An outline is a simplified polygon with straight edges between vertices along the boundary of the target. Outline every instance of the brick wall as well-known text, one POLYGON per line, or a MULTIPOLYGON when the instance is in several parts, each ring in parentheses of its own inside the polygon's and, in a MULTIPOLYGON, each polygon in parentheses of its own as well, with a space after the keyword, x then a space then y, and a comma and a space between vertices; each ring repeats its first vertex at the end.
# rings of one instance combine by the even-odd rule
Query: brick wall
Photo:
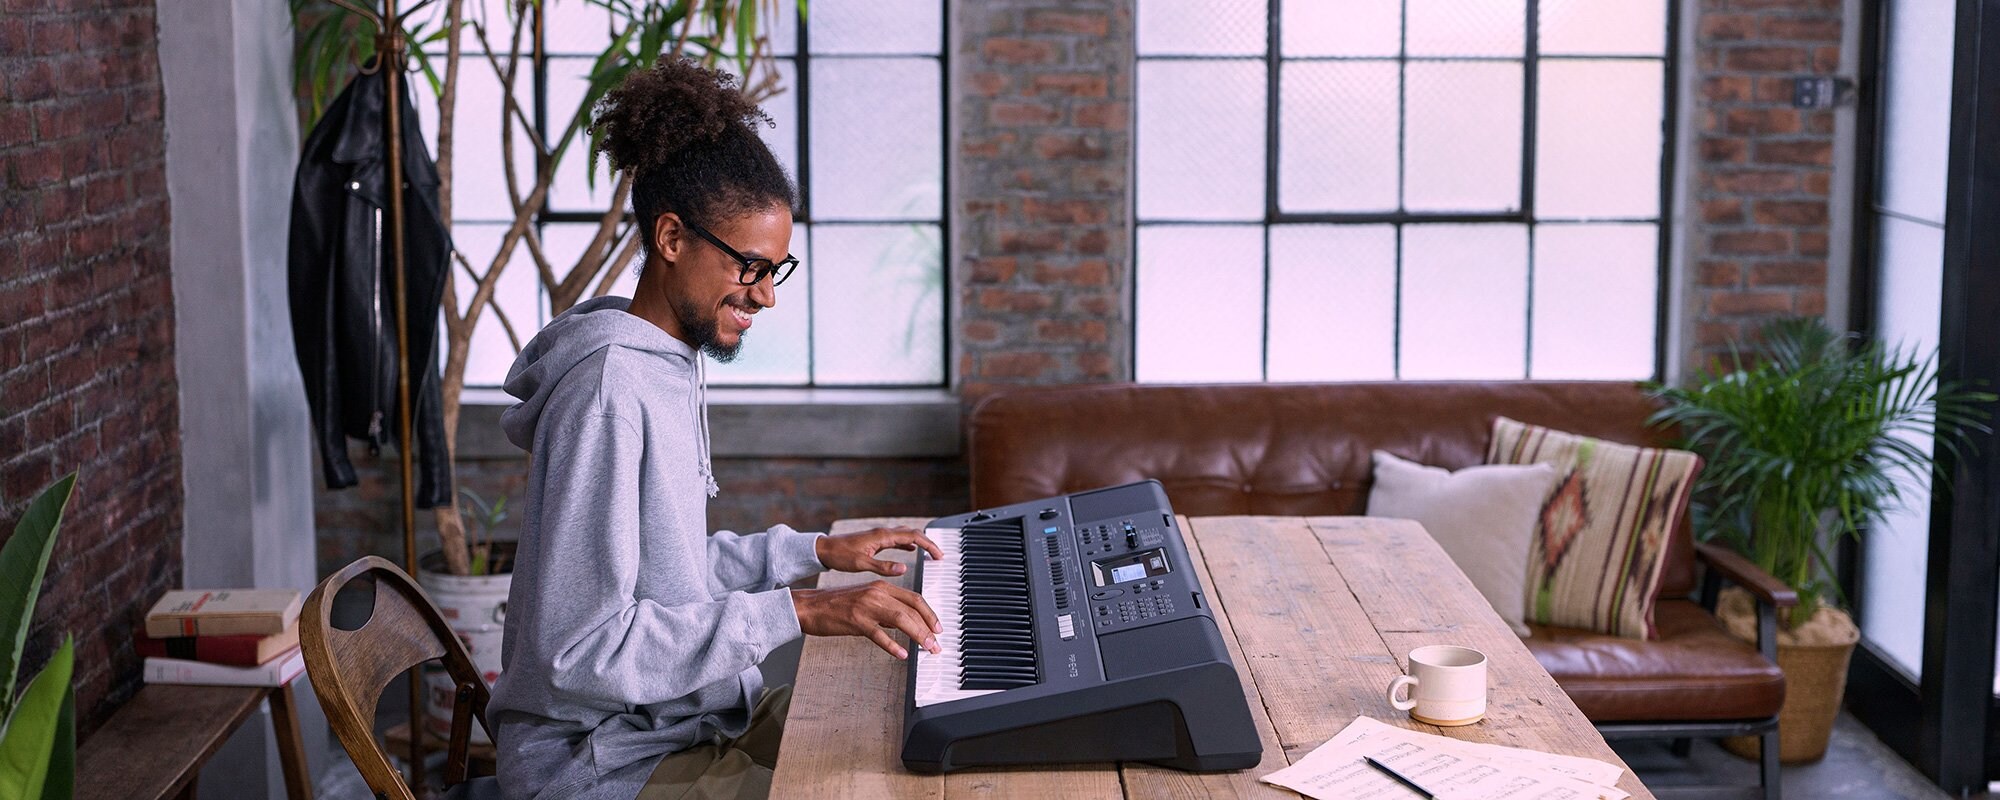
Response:
POLYGON ((1000 386, 1118 380, 1130 377, 1128 301, 1130 233, 1131 96, 1134 55, 1131 0, 1005 0, 962 5, 954 65, 958 99, 952 111, 959 129, 955 169, 958 221, 955 243, 960 380, 968 400, 1000 386))
POLYGON ((1794 76, 1833 74, 1839 69, 1843 3, 1839 0, 1702 0, 1696 20, 1695 202, 1689 211, 1695 232, 1687 262, 1696 273, 1690 298, 1697 323, 1686 364, 1697 368, 1728 353, 1727 342, 1753 331, 1762 321, 1779 316, 1825 314, 1827 303, 1830 193, 1833 185, 1834 111, 1794 109, 1791 104, 1794 76))
POLYGON ((66 632, 78 641, 77 694, 81 733, 86 735, 138 687, 139 663, 130 645, 132 631, 153 599, 180 581, 182 494, 161 90, 152 1, 6 0, 0 15, 0 540, 9 537, 28 499, 64 473, 79 471, 79 482, 51 564, 27 647, 27 665, 38 670, 66 632))

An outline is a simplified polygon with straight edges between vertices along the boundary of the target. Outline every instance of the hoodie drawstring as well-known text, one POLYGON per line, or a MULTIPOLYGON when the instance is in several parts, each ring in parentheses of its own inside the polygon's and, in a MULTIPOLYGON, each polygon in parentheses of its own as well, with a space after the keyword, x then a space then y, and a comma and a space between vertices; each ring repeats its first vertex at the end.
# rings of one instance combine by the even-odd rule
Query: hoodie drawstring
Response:
POLYGON ((705 355, 697 349, 694 354, 697 367, 695 392, 691 394, 696 398, 699 408, 697 419, 699 427, 698 434, 700 473, 705 481, 707 496, 714 499, 719 493, 719 487, 712 470, 708 413, 706 398, 705 355))

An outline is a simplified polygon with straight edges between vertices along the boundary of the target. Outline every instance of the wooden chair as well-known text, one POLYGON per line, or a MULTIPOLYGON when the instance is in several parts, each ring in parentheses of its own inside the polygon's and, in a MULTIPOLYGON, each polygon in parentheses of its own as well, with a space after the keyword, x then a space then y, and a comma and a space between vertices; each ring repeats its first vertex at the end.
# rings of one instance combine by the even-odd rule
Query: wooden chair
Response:
POLYGON ((440 659, 457 685, 444 776, 448 798, 499 797, 497 783, 490 777, 466 781, 468 740, 474 717, 490 731, 485 717, 489 694, 460 639, 449 628, 438 610, 404 571, 385 559, 369 555, 348 565, 318 584, 303 608, 301 640, 309 674, 331 727, 377 799, 415 800, 415 796, 373 735, 376 708, 383 692, 393 678, 426 661, 440 659), (356 630, 340 630, 331 623, 333 599, 349 583, 362 576, 375 578, 375 597, 371 617, 356 630))

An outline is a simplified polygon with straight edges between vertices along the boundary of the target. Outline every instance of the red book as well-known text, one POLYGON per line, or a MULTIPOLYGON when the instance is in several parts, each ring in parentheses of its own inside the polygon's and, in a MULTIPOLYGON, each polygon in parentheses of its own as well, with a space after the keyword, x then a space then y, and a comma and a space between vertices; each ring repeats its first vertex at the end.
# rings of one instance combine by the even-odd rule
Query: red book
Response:
POLYGON ((297 646, 299 642, 299 628, 296 622, 280 633, 267 635, 192 636, 155 638, 139 632, 135 641, 135 650, 143 657, 170 658, 243 666, 257 666, 297 646))

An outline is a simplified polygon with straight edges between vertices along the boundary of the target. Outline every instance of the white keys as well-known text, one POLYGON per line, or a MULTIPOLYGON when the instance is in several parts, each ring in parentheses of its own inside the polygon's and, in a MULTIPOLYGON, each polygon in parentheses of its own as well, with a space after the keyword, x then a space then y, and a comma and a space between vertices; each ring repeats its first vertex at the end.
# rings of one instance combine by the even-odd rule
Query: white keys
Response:
POLYGON ((960 607, 960 530, 953 528, 931 528, 925 532, 939 547, 944 557, 924 566, 921 593, 938 617, 942 631, 937 637, 941 652, 935 655, 918 647, 914 704, 919 707, 993 693, 1000 690, 988 689, 971 690, 959 688, 962 673, 960 607))

